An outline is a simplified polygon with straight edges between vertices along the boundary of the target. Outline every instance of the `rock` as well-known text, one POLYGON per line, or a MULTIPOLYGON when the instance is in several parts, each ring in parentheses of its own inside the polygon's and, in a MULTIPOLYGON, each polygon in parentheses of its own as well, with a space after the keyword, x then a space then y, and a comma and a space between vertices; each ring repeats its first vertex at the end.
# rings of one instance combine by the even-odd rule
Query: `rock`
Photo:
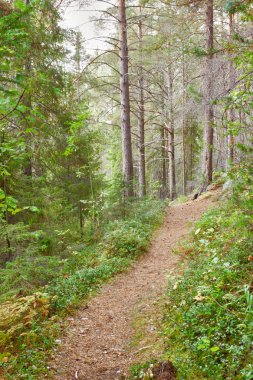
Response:
POLYGON ((233 184, 233 181, 230 179, 228 180, 223 184, 223 189, 222 187, 223 191, 225 190, 228 190, 232 188, 233 184))

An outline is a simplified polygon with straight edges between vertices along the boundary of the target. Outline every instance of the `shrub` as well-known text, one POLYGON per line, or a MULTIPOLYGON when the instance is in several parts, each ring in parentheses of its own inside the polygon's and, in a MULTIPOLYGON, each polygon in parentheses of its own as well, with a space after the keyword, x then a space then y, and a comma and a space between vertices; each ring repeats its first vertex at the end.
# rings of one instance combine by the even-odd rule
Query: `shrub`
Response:
POLYGON ((59 273, 63 264, 57 257, 31 256, 17 257, 13 262, 9 262, 4 269, 0 269, 0 300, 8 298, 10 296, 18 293, 24 295, 30 294, 40 287, 44 286, 54 279, 56 273, 59 273))
POLYGON ((122 257, 130 255, 135 256, 146 250, 148 244, 148 240, 150 233, 150 228, 137 222, 127 222, 124 221, 120 222, 114 222, 109 225, 110 230, 105 236, 103 243, 104 248, 107 255, 109 257, 117 256, 122 257))
POLYGON ((123 257, 126 256, 135 256, 143 252, 147 249, 149 240, 150 239, 153 228, 161 222, 164 207, 164 203, 158 200, 146 199, 144 200, 138 200, 133 204, 129 204, 126 210, 127 218, 124 220, 117 220, 108 224, 103 241, 103 247, 108 257, 119 256, 123 257))

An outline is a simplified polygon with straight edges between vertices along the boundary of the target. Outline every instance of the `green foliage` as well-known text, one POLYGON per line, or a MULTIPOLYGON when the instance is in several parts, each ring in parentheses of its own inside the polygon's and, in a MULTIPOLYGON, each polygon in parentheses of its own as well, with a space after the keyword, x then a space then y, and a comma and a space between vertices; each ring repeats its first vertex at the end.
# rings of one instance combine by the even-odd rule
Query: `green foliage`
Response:
POLYGON ((253 196, 253 172, 252 163, 250 159, 249 161, 241 164, 239 171, 237 167, 232 168, 229 173, 229 176, 233 182, 234 188, 233 199, 237 206, 244 211, 245 218, 248 218, 249 222, 251 221, 252 217, 253 204, 252 200, 253 196))
POLYGON ((125 221, 119 222, 117 221, 110 223, 109 228, 107 235, 105 235, 104 244, 106 252, 109 257, 114 256, 122 256, 135 255, 140 253, 146 249, 147 247, 148 238, 150 234, 150 226, 144 225, 140 222, 131 220, 127 222, 125 221))
POLYGON ((152 360, 143 364, 139 364, 133 365, 130 369, 130 374, 129 379, 138 379, 149 380, 153 378, 152 371, 152 369, 157 362, 156 360, 152 360))
POLYGON ((14 261, 7 263, 5 268, 0 270, 0 274, 1 278, 0 282, 1 288, 1 295, 0 299, 10 297, 10 295, 19 293, 22 294, 28 294, 47 284, 55 278, 55 273, 61 271, 63 264, 58 257, 49 257, 28 255, 23 257, 18 257, 14 261))
POLYGON ((245 1, 237 0, 228 0, 225 6, 225 10, 229 13, 231 14, 235 14, 239 12, 244 13, 246 13, 248 17, 249 15, 249 14, 248 10, 250 9, 250 5, 251 1, 243 0, 245 1))
MULTIPOLYGON (((76 97, 73 75, 63 69, 68 53, 65 47, 69 37, 68 33, 59 26, 60 16, 57 6, 52 1, 41 2, 36 0, 27 5, 21 1, 16 2, 13 10, 0 19, 1 64, 0 111, 0 265, 4 267, 6 262, 20 257, 18 266, 22 266, 25 262, 33 261, 33 256, 59 256, 58 260, 62 259, 63 253, 72 242, 80 239, 80 218, 85 218, 92 208, 91 204, 84 208, 80 217, 80 200, 97 203, 103 182, 103 176, 100 172, 99 143, 100 135, 97 130, 89 126, 90 112, 86 100, 76 97)), ((12 269, 7 266, 6 271, 7 278, 12 269)))
POLYGON ((191 246, 187 245, 187 251, 191 253, 191 261, 189 267, 182 276, 171 282, 168 292, 168 300, 165 309, 165 319, 163 327, 163 334, 167 344, 167 354, 172 360, 178 370, 178 379, 250 379, 252 375, 252 341, 253 337, 252 288, 251 275, 253 267, 253 261, 252 252, 253 248, 252 211, 253 204, 252 197, 252 170, 247 166, 238 171, 234 169, 231 174, 234 181, 234 194, 232 199, 227 205, 211 211, 204 215, 196 228, 191 246))
POLYGON ((124 270, 129 265, 130 261, 129 259, 117 258, 116 257, 111 259, 103 261, 93 268, 91 267, 87 267, 77 271, 69 276, 67 275, 61 277, 51 284, 47 289, 48 293, 54 295, 54 300, 52 304, 52 308, 54 312, 66 311, 68 307, 72 307, 80 302, 80 300, 87 296, 98 289, 102 283, 109 279, 114 275, 124 270))
POLYGON ((126 220, 119 221, 117 220, 108 224, 103 242, 104 249, 108 257, 121 257, 135 256, 146 250, 154 225, 156 225, 160 222, 162 206, 162 202, 153 200, 152 203, 152 207, 150 207, 150 199, 135 202, 137 207, 133 209, 131 204, 125 207, 124 211, 127 216, 126 220))
POLYGON ((0 358, 0 366, 5 372, 6 379, 10 380, 13 379, 36 379, 40 378, 42 373, 47 375, 48 371, 45 362, 45 353, 54 348, 57 343, 57 338, 61 330, 60 319, 57 317, 52 317, 46 320, 42 319, 33 319, 29 329, 26 329, 26 332, 21 335, 19 342, 20 346, 19 355, 12 355, 11 351, 4 352, 0 358))

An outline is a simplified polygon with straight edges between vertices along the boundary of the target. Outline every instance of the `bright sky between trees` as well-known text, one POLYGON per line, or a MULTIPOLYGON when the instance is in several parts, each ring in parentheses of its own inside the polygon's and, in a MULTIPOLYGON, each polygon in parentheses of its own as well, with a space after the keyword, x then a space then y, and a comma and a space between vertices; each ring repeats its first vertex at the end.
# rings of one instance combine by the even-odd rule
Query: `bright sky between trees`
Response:
POLYGON ((80 5, 80 2, 73 2, 69 5, 63 7, 63 24, 65 27, 72 28, 77 31, 78 30, 82 33, 85 40, 86 41, 85 46, 87 53, 92 54, 95 50, 99 49, 103 49, 105 46, 104 40, 109 28, 106 28, 106 34, 103 30, 99 30, 96 26, 95 21, 101 17, 101 12, 109 6, 107 2, 100 1, 94 0, 96 1, 89 1, 84 5, 80 5))

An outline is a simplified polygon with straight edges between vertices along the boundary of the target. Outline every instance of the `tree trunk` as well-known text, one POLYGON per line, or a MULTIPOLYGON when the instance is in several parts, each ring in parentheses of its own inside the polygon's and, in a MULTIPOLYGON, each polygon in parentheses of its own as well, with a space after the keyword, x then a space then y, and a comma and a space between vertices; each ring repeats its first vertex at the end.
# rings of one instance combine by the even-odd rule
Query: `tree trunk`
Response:
POLYGON ((168 156, 167 151, 168 153, 168 148, 166 150, 166 146, 168 147, 168 145, 166 141, 166 135, 167 137, 167 142, 168 140, 168 132, 162 125, 160 129, 161 150, 161 177, 160 198, 164 200, 167 196, 168 178, 168 173, 167 166, 168 156))
MULTIPOLYGON (((7 209, 3 214, 2 222, 0 219, 0 223, 3 225, 3 229, 5 237, 7 252, 7 253, 6 257, 3 258, 3 262, 5 263, 12 260, 13 256, 12 258, 11 244, 8 231, 9 217, 9 213, 7 209)), ((8 196, 8 193, 6 180, 6 176, 3 172, 0 179, 0 189, 4 190, 5 196, 8 196)), ((3 128, 1 138, 1 144, 4 144, 5 142, 5 132, 3 128)))
POLYGON ((174 129, 174 125, 172 129, 170 132, 169 146, 170 156, 170 196, 171 200, 174 200, 176 197, 176 179, 175 160, 175 150, 174 129))
POLYGON ((145 143, 145 129, 144 108, 143 83, 143 78, 142 76, 139 80, 139 99, 138 120, 139 144, 139 169, 140 167, 139 174, 139 186, 140 196, 142 197, 146 195, 146 176, 145 143))
MULTIPOLYGON (((32 144, 30 131, 28 135, 24 130, 24 134, 26 146, 26 154, 27 156, 24 164, 25 164, 23 172, 25 176, 32 177, 32 170, 33 172, 32 163, 32 156, 31 158, 32 152, 32 144)), ((32 95, 28 94, 22 98, 22 103, 26 108, 25 112, 24 113, 24 120, 25 126, 24 124, 24 128, 25 130, 28 124, 29 126, 29 120, 31 113, 31 109, 32 105, 31 96, 32 95)), ((28 74, 31 70, 31 66, 28 58, 26 63, 25 64, 25 70, 28 74)))
POLYGON ((120 62, 120 85, 121 95, 120 99, 121 107, 121 119, 122 141, 123 174, 124 186, 125 187, 124 192, 125 196, 129 197, 133 196, 133 164, 132 147, 131 136, 130 113, 129 85, 128 60, 127 30, 127 29, 125 0, 118 0, 119 26, 119 42, 120 50, 119 48, 120 62))
POLYGON ((80 31, 78 31, 76 35, 75 46, 75 54, 76 72, 77 72, 76 79, 76 83, 77 97, 80 103, 80 82, 81 64, 81 59, 82 41, 82 35, 80 31))
MULTIPOLYGON (((32 177, 32 168, 31 147, 31 139, 29 135, 24 132, 25 139, 26 145, 26 153, 27 155, 23 172, 25 176, 30 177, 32 177)), ((29 124, 29 119, 31 112, 32 103, 30 94, 26 94, 22 99, 22 103, 26 108, 25 112, 24 113, 24 118, 25 124, 29 124)), ((29 55, 25 58, 24 70, 27 77, 31 76, 31 59, 29 55)), ((26 0, 25 2, 27 6, 30 4, 30 0, 26 0)), ((27 16, 27 21, 29 24, 29 16, 27 16)), ((23 127, 26 128, 26 125, 23 127)))
POLYGON ((194 138, 193 133, 193 127, 192 122, 191 120, 190 135, 190 180, 193 181, 193 167, 194 155, 193 138, 194 138))
POLYGON ((175 137, 174 118, 173 97, 173 83, 172 76, 170 75, 168 76, 169 80, 169 84, 168 88, 169 96, 169 112, 170 116, 169 141, 169 153, 170 161, 169 159, 170 167, 170 197, 173 201, 176 197, 176 175, 175 154, 175 137))
MULTIPOLYGON (((227 163, 227 167, 228 167, 234 162, 235 144, 235 138, 233 134, 234 133, 229 133, 228 136, 228 148, 227 163)), ((230 57, 229 66, 229 85, 231 89, 234 83, 234 74, 235 76, 233 61, 232 62, 232 57, 230 57)), ((233 15, 229 13, 229 39, 230 43, 232 43, 233 25, 233 15)), ((235 120, 235 112, 233 108, 232 107, 229 111, 229 119, 232 125, 235 120)))
MULTIPOLYGON (((138 122, 139 144, 139 193, 140 197, 146 196, 146 172, 145 141, 145 120, 144 97, 144 80, 142 62, 142 40, 143 36, 142 29, 142 23, 141 18, 138 24, 138 31, 139 45, 140 65, 139 70, 138 97, 138 122)), ((141 14, 141 6, 140 8, 140 16, 141 14)))
POLYGON ((202 168, 204 179, 204 188, 212 181, 213 167, 213 139, 214 133, 213 129, 214 117, 214 112, 212 103, 213 93, 213 58, 214 36, 214 31, 213 18, 214 14, 213 9, 213 0, 207 0, 206 5, 206 48, 207 52, 206 65, 206 73, 205 77, 206 81, 206 89, 205 94, 206 98, 205 111, 204 141, 203 162, 203 168, 202 168))
POLYGON ((187 177, 186 179, 186 116, 185 112, 186 102, 186 87, 185 66, 185 62, 184 51, 182 54, 182 66, 183 86, 182 107, 182 158, 182 185, 183 195, 186 195, 187 191, 186 186, 187 177))

